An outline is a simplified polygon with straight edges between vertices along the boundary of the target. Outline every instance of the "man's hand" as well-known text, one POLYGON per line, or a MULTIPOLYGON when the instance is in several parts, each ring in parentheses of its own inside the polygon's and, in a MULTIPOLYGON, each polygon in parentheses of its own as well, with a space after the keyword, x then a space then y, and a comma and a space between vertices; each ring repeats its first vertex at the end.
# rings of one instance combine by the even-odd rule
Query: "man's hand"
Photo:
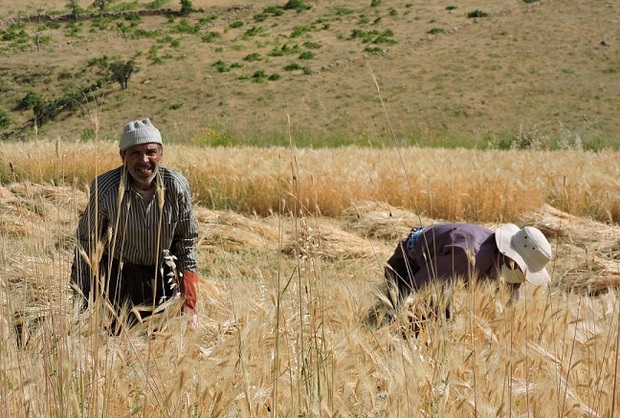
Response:
POLYGON ((184 314, 190 316, 190 324, 196 327, 198 318, 196 306, 199 277, 197 273, 192 271, 186 270, 181 273, 181 293, 185 300, 183 308, 184 314))

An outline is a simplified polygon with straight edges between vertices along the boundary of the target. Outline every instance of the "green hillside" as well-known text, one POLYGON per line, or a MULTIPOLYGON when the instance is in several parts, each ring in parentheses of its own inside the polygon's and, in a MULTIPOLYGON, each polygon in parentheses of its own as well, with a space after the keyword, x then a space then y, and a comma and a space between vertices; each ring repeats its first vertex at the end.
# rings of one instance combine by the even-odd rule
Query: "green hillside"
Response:
POLYGON ((452 0, 241 1, 193 1, 193 12, 182 15, 179 1, 115 1, 101 14, 84 2, 76 19, 61 0, 42 8, 28 2, 2 2, 0 32, 0 127, 3 138, 31 138, 35 135, 72 141, 116 136, 125 121, 148 115, 171 141, 208 145, 253 144, 260 145, 287 144, 290 136, 298 145, 331 146, 353 143, 383 146, 399 145, 545 148, 568 147, 616 147, 620 142, 620 56, 619 3, 594 1, 452 0), (111 81, 111 65, 128 64, 134 69, 124 90, 119 82, 111 81))

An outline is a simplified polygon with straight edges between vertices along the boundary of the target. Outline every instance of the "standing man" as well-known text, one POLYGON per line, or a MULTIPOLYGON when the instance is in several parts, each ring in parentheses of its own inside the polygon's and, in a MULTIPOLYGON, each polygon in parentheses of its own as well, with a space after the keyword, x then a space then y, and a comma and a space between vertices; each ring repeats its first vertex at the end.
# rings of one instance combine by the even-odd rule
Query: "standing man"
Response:
POLYGON ((131 308, 138 305, 156 307, 180 292, 184 300, 183 312, 190 316, 192 325, 197 323, 196 297, 198 281, 195 245, 198 232, 193 214, 189 184, 183 175, 160 165, 163 155, 163 144, 160 131, 147 118, 128 122, 122 132, 119 145, 122 165, 97 177, 91 185, 89 201, 77 227, 77 243, 71 276, 72 285, 86 306, 101 295, 105 296, 119 315, 124 307, 131 308))

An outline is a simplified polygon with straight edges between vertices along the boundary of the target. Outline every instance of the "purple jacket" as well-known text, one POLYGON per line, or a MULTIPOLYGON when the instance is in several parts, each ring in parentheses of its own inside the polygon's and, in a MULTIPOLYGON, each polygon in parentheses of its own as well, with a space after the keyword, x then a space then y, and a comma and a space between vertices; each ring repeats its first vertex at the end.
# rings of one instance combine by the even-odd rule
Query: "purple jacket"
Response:
POLYGON ((413 258, 405 251, 406 245, 406 239, 401 242, 388 262, 389 266, 399 275, 398 280, 414 290, 420 289, 432 280, 442 281, 455 277, 462 277, 467 281, 473 277, 484 279, 496 279, 499 274, 501 255, 495 241, 495 232, 478 225, 463 223, 442 223, 425 227, 412 248, 413 258))

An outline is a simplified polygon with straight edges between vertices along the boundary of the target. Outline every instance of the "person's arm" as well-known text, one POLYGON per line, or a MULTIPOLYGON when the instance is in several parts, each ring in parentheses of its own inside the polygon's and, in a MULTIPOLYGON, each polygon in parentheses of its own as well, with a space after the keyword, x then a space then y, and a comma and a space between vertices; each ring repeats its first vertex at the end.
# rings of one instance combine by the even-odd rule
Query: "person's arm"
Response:
POLYGON ((193 212, 189 185, 186 180, 182 182, 182 187, 178 197, 179 216, 177 220, 173 239, 170 252, 177 257, 177 268, 180 273, 180 281, 181 293, 184 298, 184 313, 192 315, 194 324, 197 319, 197 290, 199 279, 197 272, 197 263, 195 249, 195 245, 198 235, 198 231, 193 212))

